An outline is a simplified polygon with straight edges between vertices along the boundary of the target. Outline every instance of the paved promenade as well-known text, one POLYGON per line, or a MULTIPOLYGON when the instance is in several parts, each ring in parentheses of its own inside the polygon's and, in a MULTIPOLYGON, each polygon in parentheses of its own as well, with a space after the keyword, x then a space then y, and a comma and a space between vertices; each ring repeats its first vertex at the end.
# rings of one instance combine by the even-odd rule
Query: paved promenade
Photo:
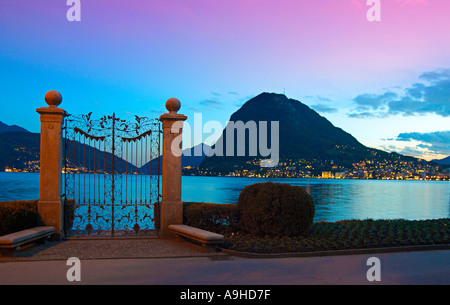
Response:
POLYGON ((33 285, 38 284, 63 284, 74 285, 66 279, 66 274, 70 266, 66 266, 66 260, 71 257, 78 257, 81 262, 81 284, 119 284, 204 285, 286 285, 309 284, 443 284, 450 285, 450 250, 390 253, 340 256, 313 257, 273 258, 258 259, 230 256, 219 253, 205 253, 198 248, 185 243, 157 240, 92 241, 70 241, 27 249, 15 260, 0 260, 0 285, 17 284, 33 285), (381 263, 381 282, 369 282, 365 276, 369 267, 366 260, 371 257, 378 257, 381 263))

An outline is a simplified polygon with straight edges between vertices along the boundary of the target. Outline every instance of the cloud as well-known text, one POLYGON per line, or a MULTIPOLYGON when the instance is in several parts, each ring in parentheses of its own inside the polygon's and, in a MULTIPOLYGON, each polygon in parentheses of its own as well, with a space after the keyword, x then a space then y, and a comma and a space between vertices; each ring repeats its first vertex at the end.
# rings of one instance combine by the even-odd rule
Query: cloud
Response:
POLYGON ((215 109, 223 109, 222 104, 223 106, 223 103, 215 99, 207 99, 200 102, 198 103, 209 111, 213 111, 215 109))
POLYGON ((338 112, 338 109, 327 105, 325 104, 315 104, 317 105, 313 105, 310 107, 318 112, 325 113, 334 113, 338 112))
POLYGON ((397 97, 397 94, 393 92, 387 92, 381 95, 371 94, 364 94, 360 95, 353 99, 358 106, 357 109, 360 110, 377 110, 397 97))
POLYGON ((315 101, 319 103, 322 102, 331 102, 331 99, 327 97, 325 97, 318 95, 314 96, 308 95, 303 97, 305 98, 303 99, 310 99, 315 101))
MULTIPOLYGON (((158 117, 159 117, 166 112, 162 111, 164 110, 149 110, 149 114, 150 112, 152 116, 154 115, 158 117)), ((131 112, 126 111, 124 112, 128 115, 134 115, 131 112)))
POLYGON ((317 103, 312 105, 309 107, 320 113, 337 113, 338 109, 330 105, 331 102, 332 104, 332 100, 329 98, 318 95, 314 96, 308 95, 303 97, 306 99, 312 100, 317 103))
POLYGON ((426 153, 427 152, 422 149, 417 149, 417 147, 406 147, 398 149, 394 152, 396 152, 400 154, 409 156, 413 156, 417 157, 425 155, 426 153))
POLYGON ((415 116, 419 115, 434 114, 445 117, 450 116, 450 69, 440 69, 435 71, 422 73, 419 77, 422 82, 418 82, 413 84, 404 90, 404 94, 400 96, 396 92, 389 91, 382 94, 374 94, 366 93, 356 96, 353 100, 357 106, 347 116, 354 118, 386 117, 392 115, 415 116))
POLYGON ((387 112, 375 112, 365 111, 367 112, 363 112, 351 113, 347 114, 349 118, 365 119, 382 118, 386 118, 391 116, 391 114, 387 112))
POLYGON ((195 112, 201 112, 201 110, 195 107, 188 107, 186 108, 195 112))
POLYGON ((426 149, 432 153, 446 155, 450 155, 450 130, 448 131, 441 131, 426 133, 420 133, 416 132, 408 133, 400 133, 395 140, 399 141, 408 142, 417 141, 421 143, 415 146, 426 149))
POLYGON ((438 81, 447 80, 449 79, 450 69, 438 69, 438 70, 431 72, 426 72, 422 74, 419 78, 427 81, 434 82, 438 81))
POLYGON ((376 115, 374 113, 368 112, 361 112, 357 113, 352 113, 348 114, 348 117, 352 118, 365 119, 376 118, 376 115))
POLYGON ((316 99, 323 102, 331 102, 331 99, 326 97, 321 97, 323 96, 316 95, 316 99))

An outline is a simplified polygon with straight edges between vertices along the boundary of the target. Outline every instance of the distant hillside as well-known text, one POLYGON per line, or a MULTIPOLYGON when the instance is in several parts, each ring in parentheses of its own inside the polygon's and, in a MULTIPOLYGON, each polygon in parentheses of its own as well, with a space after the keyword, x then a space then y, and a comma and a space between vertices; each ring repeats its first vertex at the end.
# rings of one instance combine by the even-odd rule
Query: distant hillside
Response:
MULTIPOLYGON (((365 159, 398 157, 383 151, 367 147, 362 144, 350 134, 337 127, 309 107, 296 100, 288 98, 284 95, 272 93, 263 93, 248 101, 237 111, 231 116, 230 121, 241 121, 245 123, 252 121, 258 122, 263 121, 279 121, 279 154, 280 160, 293 159, 308 159, 331 160, 336 164, 347 167, 351 167, 352 163, 358 162, 365 159)), ((238 157, 236 151, 237 142, 236 135, 234 139, 235 157, 219 156, 206 157, 199 168, 222 172, 230 171, 239 166, 245 165, 247 161, 255 159, 268 159, 259 154, 255 157, 251 157, 248 152, 249 137, 246 135, 246 153, 244 157, 238 157)), ((223 141, 223 151, 225 155, 227 144, 225 129, 220 137, 223 141)), ((412 157, 404 157, 408 160, 416 160, 412 157)))
MULTIPOLYGON (((98 148, 94 147, 74 141, 69 141, 65 144, 67 147, 66 159, 68 168, 76 168, 88 171, 102 171, 106 173, 112 173, 112 166, 113 154, 99 150, 98 148)), ((116 173, 129 173, 138 172, 138 168, 130 163, 115 155, 114 158, 116 173)), ((64 167, 65 163, 63 162, 62 166, 64 167)))
POLYGON ((200 144, 190 148, 184 149, 182 152, 182 167, 198 167, 206 156, 205 153, 206 153, 212 148, 208 145, 206 144, 200 144), (199 150, 202 146, 203 145, 203 148, 202 153, 200 156, 196 156, 196 150, 199 150))
POLYGON ((40 148, 40 134, 36 133, 31 133, 26 131, 24 132, 6 132, 0 133, 0 171, 2 171, 6 168, 13 168, 22 169, 26 167, 29 162, 39 160, 40 148))
MULTIPOLYGON (((39 164, 40 156, 40 134, 27 132, 6 132, 0 134, 0 171, 4 171, 7 168, 13 168, 21 170, 27 169, 32 169, 39 164)), ((96 148, 76 142, 69 141, 67 144, 68 149, 67 153, 68 167, 84 168, 89 169, 98 169, 108 172, 113 158, 112 154, 101 152, 96 148)), ((138 171, 136 167, 116 156, 114 158, 117 165, 128 169, 129 172, 138 171)))
POLYGON ((0 171, 2 171, 6 168, 15 168, 22 169, 31 165, 28 163, 39 160, 40 146, 40 134, 32 133, 21 127, 16 125, 7 125, 0 121, 0 171))
MULTIPOLYGON (((202 162, 205 157, 205 153, 209 151, 211 147, 205 144, 200 144, 191 148, 184 149, 182 152, 182 167, 198 167, 202 162), (196 156, 196 150, 200 149, 201 145, 203 145, 202 156, 196 156)), ((152 160, 143 166, 143 171, 146 172, 157 173, 158 161, 160 162, 160 173, 162 173, 162 156, 159 157, 152 160)))
POLYGON ((432 162, 434 162, 440 165, 450 165, 450 156, 447 157, 439 160, 439 159, 432 160, 432 162))
POLYGON ((0 121, 0 135, 1 133, 12 132, 30 132, 25 129, 16 125, 9 125, 5 124, 0 121))

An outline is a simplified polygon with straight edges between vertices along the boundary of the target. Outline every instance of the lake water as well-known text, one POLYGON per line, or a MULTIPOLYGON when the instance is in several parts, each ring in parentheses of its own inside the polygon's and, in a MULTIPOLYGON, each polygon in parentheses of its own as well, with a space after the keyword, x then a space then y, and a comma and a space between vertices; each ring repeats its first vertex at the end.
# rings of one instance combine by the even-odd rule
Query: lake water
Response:
MULTIPOLYGON (((334 221, 346 219, 399 219, 418 220, 427 219, 450 218, 450 181, 397 181, 375 180, 295 179, 276 179, 225 177, 205 177, 183 176, 182 181, 182 201, 221 203, 236 203, 240 193, 245 186, 255 183, 270 181, 301 186, 313 197, 316 205, 315 221, 334 221)), ((39 173, 6 173, 0 172, 0 201, 17 200, 31 200, 39 198, 39 173)))

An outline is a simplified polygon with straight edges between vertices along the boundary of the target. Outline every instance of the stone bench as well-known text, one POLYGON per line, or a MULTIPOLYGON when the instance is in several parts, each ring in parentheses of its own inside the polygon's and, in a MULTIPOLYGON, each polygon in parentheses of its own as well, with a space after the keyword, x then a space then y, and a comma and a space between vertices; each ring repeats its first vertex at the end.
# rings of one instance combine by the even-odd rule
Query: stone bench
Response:
POLYGON ((182 238, 190 240, 200 244, 206 249, 211 248, 215 248, 219 244, 223 242, 224 236, 219 234, 200 229, 192 227, 185 225, 169 225, 168 227, 171 232, 182 238))
POLYGON ((15 255, 15 251, 20 249, 22 246, 27 245, 33 242, 40 241, 45 241, 54 233, 55 229, 54 227, 42 226, 41 227, 37 227, 20 231, 6 235, 0 237, 0 256, 6 257, 10 257, 15 255))

